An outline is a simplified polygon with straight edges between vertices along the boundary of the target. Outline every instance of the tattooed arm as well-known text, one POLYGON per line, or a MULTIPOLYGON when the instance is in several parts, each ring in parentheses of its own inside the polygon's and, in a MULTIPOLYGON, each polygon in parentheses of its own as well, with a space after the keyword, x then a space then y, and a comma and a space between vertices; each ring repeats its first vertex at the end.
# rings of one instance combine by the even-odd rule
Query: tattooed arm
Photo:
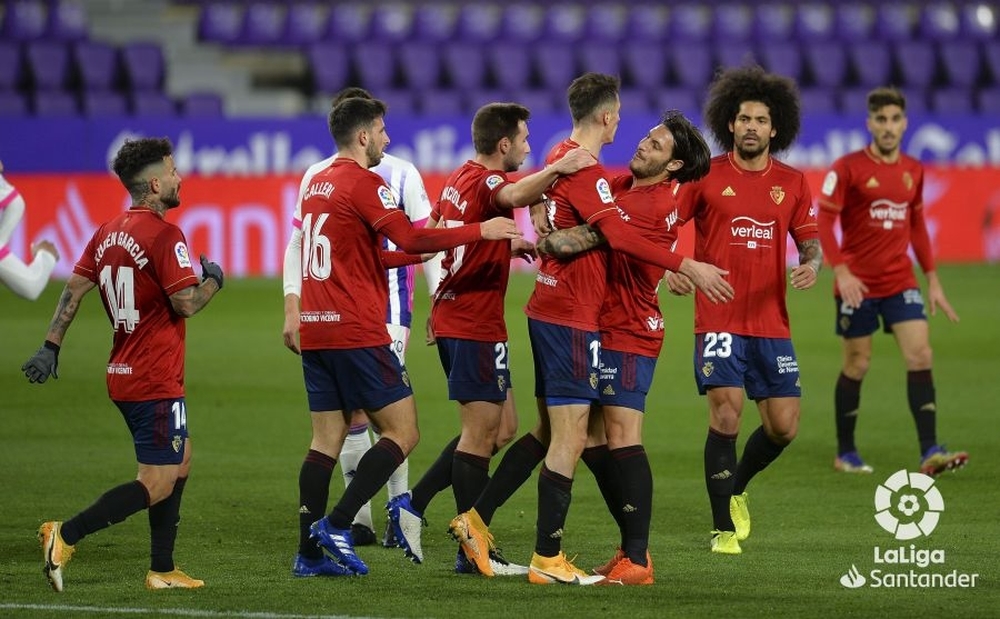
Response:
POLYGON ((88 279, 74 273, 67 282, 61 295, 45 339, 60 347, 66 332, 77 314, 82 298, 95 287, 95 283, 88 279))
POLYGON ((822 251, 819 239, 808 239, 797 243, 800 265, 791 271, 790 277, 792 287, 799 290, 811 288, 816 282, 818 273, 822 265, 822 251))
POLYGON ((538 252, 562 259, 569 258, 577 254, 591 249, 607 241, 600 231, 586 224, 582 224, 572 228, 554 231, 537 243, 536 248, 538 252))
POLYGON ((205 307, 212 298, 220 289, 218 282, 211 278, 206 278, 198 285, 193 285, 173 293, 169 298, 174 311, 181 316, 187 318, 192 316, 205 307))

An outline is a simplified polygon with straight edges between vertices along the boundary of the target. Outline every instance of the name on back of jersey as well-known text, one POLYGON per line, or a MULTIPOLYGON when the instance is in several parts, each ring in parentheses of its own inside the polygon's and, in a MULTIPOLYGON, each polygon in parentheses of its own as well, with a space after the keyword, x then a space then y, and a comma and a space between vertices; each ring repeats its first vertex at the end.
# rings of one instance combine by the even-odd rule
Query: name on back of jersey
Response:
POLYGON ((328 181, 319 181, 310 184, 303 196, 303 201, 304 201, 317 196, 321 196, 328 199, 334 190, 334 184, 328 181))
POLYGON ((442 192, 441 199, 452 203, 463 216, 467 206, 467 201, 463 200, 458 190, 452 186, 446 186, 442 192))
POLYGON ((114 246, 122 247, 133 259, 137 268, 142 269, 149 261, 145 255, 145 251, 133 237, 127 233, 122 231, 112 231, 95 250, 94 259, 95 263, 99 263, 106 250, 114 246))

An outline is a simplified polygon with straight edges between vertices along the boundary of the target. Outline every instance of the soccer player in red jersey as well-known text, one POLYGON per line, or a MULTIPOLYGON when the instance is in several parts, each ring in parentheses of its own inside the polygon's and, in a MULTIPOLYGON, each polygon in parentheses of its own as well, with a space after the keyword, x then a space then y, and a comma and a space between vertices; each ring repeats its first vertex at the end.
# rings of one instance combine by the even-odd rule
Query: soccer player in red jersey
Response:
MULTIPOLYGON (((647 396, 663 340, 664 323, 660 310, 657 291, 665 270, 620 253, 613 253, 609 264, 608 287, 600 315, 601 353, 599 383, 601 414, 592 416, 588 444, 581 457, 594 474, 610 511, 618 525, 621 536, 620 545, 611 561, 593 571, 606 577, 607 584, 645 585, 654 583, 653 564, 647 548, 653 495, 652 476, 641 433, 647 396)), ((611 185, 623 219, 647 239, 669 248, 676 243, 678 216, 674 195, 678 183, 693 182, 708 173, 711 153, 699 131, 679 112, 669 112, 640 142, 629 166, 631 174, 618 176, 611 185)), ((567 259, 604 241, 598 231, 586 225, 550 233, 538 245, 539 252, 567 259)))
MULTIPOLYGON (((520 239, 510 241, 478 241, 449 250, 443 262, 444 276, 438 287, 430 316, 441 362, 448 379, 450 399, 458 401, 462 428, 461 436, 447 445, 438 459, 408 494, 391 500, 390 517, 405 509, 420 518, 437 492, 451 484, 459 513, 470 509, 489 480, 489 462, 492 454, 512 438, 517 422, 512 395, 504 304, 512 255, 533 254, 534 245, 520 239)), ((431 227, 456 228, 476 224, 495 216, 510 217, 513 209, 535 203, 560 174, 569 174, 594 163, 592 155, 581 148, 548 167, 513 183, 506 174, 517 171, 531 151, 528 139, 529 109, 516 103, 489 103, 478 110, 471 125, 476 155, 451 174, 431 215, 431 227)), ((525 575, 528 568, 509 564, 495 548, 489 558, 495 575, 525 575)), ((455 570, 470 573, 472 567, 460 549, 455 570)))
MULTIPOLYGON (((300 546, 294 573, 328 576, 368 573, 368 567, 354 552, 350 528, 357 511, 377 492, 418 442, 416 410, 406 370, 390 347, 391 339, 384 326, 384 310, 388 302, 387 267, 378 236, 384 235, 409 254, 432 252, 485 239, 508 240, 520 237, 512 220, 503 217, 456 229, 413 229, 382 178, 368 169, 378 164, 389 141, 384 122, 385 104, 377 100, 349 97, 334 107, 329 116, 329 127, 339 152, 335 162, 312 178, 302 201, 302 237, 300 341, 304 377, 312 421, 312 441, 300 474, 300 546), (382 436, 359 462, 355 477, 332 512, 309 525, 309 520, 325 510, 329 491, 329 476, 348 430, 352 410, 364 409, 382 436), (315 547, 317 543, 334 555, 332 560, 315 547)), ((398 540, 407 555, 416 562, 423 561, 420 546, 410 546, 405 538, 398 540)))
MULTIPOLYGON (((590 575, 575 567, 561 550, 561 539, 569 504, 574 470, 585 446, 590 405, 598 400, 598 369, 600 350, 598 319, 606 288, 607 249, 601 247, 564 262, 542 256, 534 291, 526 307, 536 378, 535 392, 542 432, 549 433, 548 450, 543 439, 530 433, 510 447, 525 466, 518 466, 519 474, 534 467, 533 456, 544 450, 546 460, 538 479, 539 500, 535 550, 529 572, 529 581, 536 584, 562 583, 584 585, 598 583, 603 577, 590 575)), ((691 275, 700 289, 717 301, 731 299, 732 289, 722 276, 726 273, 710 264, 693 261, 632 233, 620 215, 602 165, 594 165, 559 180, 548 194, 551 219, 557 229, 588 223, 602 232, 611 248, 665 268, 678 268, 691 275)), ((612 142, 620 120, 619 79, 609 75, 587 73, 573 80, 567 92, 574 127, 568 139, 552 148, 546 162, 553 163, 573 149, 584 147, 597 158, 603 145, 612 142)), ((471 510, 453 520, 451 530, 481 571, 489 569, 480 563, 485 554, 480 549, 490 537, 479 510, 471 510)), ((520 483, 518 475, 510 475, 511 483, 520 483)))
POLYGON ((959 318, 947 300, 936 272, 931 245, 923 214, 923 165, 901 152, 900 144, 907 125, 905 95, 893 88, 877 88, 867 95, 867 128, 873 138, 869 146, 836 160, 824 180, 820 201, 819 230, 824 252, 835 273, 836 331, 843 341, 843 366, 835 388, 835 416, 838 442, 837 471, 868 473, 874 470, 859 457, 854 440, 862 381, 870 365, 873 336, 881 320, 885 331, 893 334, 907 366, 907 392, 910 409, 916 425, 921 455, 921 472, 932 476, 965 464, 969 456, 964 452, 950 452, 937 443, 935 390, 932 375, 932 353, 924 304, 908 253, 911 245, 927 280, 931 315, 940 308, 953 323, 959 318), (838 242, 833 229, 839 217, 843 238, 838 242))
POLYGON ((145 138, 126 142, 118 151, 112 166, 132 197, 133 206, 98 228, 74 268, 62 294, 42 347, 21 367, 31 382, 44 383, 49 375, 57 378, 58 352, 85 295, 97 286, 115 335, 106 374, 109 395, 123 415, 133 437, 138 468, 137 479, 107 491, 95 503, 65 522, 47 521, 39 530, 48 580, 56 591, 63 590, 63 570, 81 539, 148 508, 151 543, 151 564, 144 583, 151 589, 202 587, 204 582, 190 577, 175 567, 173 557, 181 499, 190 468, 191 444, 187 433, 184 388, 185 319, 202 310, 223 286, 222 268, 201 256, 202 279, 194 273, 185 237, 178 227, 164 219, 167 211, 180 205, 179 192, 181 181, 173 161, 171 143, 166 139, 145 138))
MULTIPOLYGON (((799 368, 791 340, 786 302, 786 236, 791 235, 799 250, 799 265, 790 272, 790 283, 797 291, 814 286, 822 259, 811 195, 803 174, 771 156, 790 147, 800 129, 800 106, 796 87, 790 79, 767 73, 757 65, 726 70, 712 82, 704 117, 715 139, 728 152, 712 159, 711 171, 700 181, 679 186, 678 199, 681 222, 693 220, 696 227, 695 257, 728 269, 736 300, 720 308, 702 295, 696 295, 694 369, 699 392, 708 397, 709 430, 704 453, 706 483, 714 522, 711 551, 733 555, 742 552, 739 542, 749 535, 746 488, 751 478, 775 460, 796 435, 800 409, 799 368), (756 403, 763 424, 747 439, 742 458, 737 465, 736 444, 745 392, 756 403)), ((689 292, 682 276, 670 275, 667 283, 675 293, 689 292)))

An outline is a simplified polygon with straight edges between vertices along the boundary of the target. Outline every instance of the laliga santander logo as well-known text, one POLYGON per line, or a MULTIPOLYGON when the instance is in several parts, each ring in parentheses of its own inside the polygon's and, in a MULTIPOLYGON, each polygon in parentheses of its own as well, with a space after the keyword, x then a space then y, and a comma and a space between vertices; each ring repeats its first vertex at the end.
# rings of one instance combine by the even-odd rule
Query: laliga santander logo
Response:
POLYGON ((934 479, 921 473, 909 473, 905 470, 899 470, 876 488, 874 503, 876 511, 875 519, 881 527, 901 541, 910 540, 929 535, 935 528, 944 509, 944 503, 941 493, 934 485, 934 479))

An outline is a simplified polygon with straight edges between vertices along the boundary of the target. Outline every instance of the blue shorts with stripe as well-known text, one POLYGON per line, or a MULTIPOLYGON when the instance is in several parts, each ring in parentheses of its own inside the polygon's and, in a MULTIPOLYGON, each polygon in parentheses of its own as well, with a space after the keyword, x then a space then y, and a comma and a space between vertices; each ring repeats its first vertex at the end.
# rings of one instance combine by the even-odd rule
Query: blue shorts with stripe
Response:
POLYGON ((406 369, 388 345, 368 348, 312 350, 302 351, 302 362, 304 379, 310 410, 316 412, 328 411, 377 410, 412 395, 409 378, 406 369))
POLYGON ((600 404, 610 406, 620 406, 644 412, 646 399, 652 382, 657 359, 632 353, 610 350, 605 348, 601 350, 599 381, 600 404))
POLYGON ((508 346, 507 342, 487 342, 453 338, 437 338, 437 347, 442 365, 448 381, 449 399, 457 401, 478 401, 501 402, 506 400, 506 392, 512 385, 510 376, 508 346))
POLYGON ((585 331, 528 318, 528 327, 535 372, 535 398, 567 398, 598 401, 598 376, 600 357, 600 339, 598 331, 585 331))
POLYGON ((845 305, 841 297, 836 297, 837 317, 836 334, 848 339, 868 336, 878 330, 880 317, 885 333, 891 333, 894 323, 913 320, 926 320, 925 308, 920 289, 915 287, 889 297, 871 298, 864 299, 859 308, 852 308, 845 305))
POLYGON ((770 338, 748 337, 722 332, 709 332, 695 335, 694 366, 696 383, 700 394, 705 395, 711 387, 744 387, 749 399, 758 400, 773 397, 801 397, 800 377, 797 359, 790 338, 770 338))
POLYGON ((115 401, 131 433, 137 462, 150 465, 174 465, 182 463, 185 444, 188 436, 185 398, 132 402, 115 401))

